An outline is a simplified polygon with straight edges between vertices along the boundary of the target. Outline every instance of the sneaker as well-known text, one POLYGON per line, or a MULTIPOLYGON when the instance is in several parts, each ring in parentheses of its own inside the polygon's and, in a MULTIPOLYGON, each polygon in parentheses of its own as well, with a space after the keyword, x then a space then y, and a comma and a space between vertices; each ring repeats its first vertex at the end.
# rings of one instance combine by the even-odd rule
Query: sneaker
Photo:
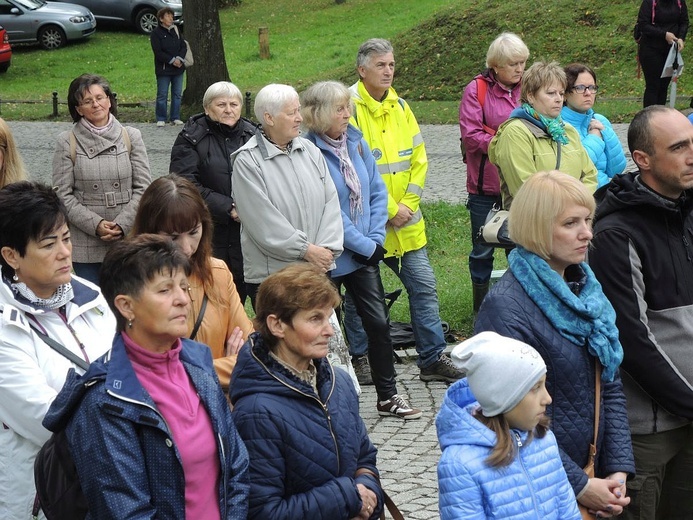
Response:
POLYGON ((156 126, 159 127, 164 127, 166 124, 166 122, 164 121, 157 121, 156 126))
POLYGON ((398 394, 396 394, 386 401, 379 401, 377 404, 377 409, 380 416, 393 416, 408 420, 420 418, 422 414, 421 410, 411 407, 407 401, 407 400, 398 394))
POLYGON ((427 382, 434 381, 447 382, 451 383, 461 379, 464 375, 453 363, 451 359, 446 355, 442 355, 436 362, 429 366, 420 370, 420 380, 427 382))
POLYGON ((173 121, 173 125, 180 126, 180 125, 184 125, 184 122, 182 120, 178 119, 177 119, 173 121))
POLYGON ((368 359, 368 357, 364 355, 365 356, 352 357, 352 364, 358 381, 360 385, 374 385, 370 365, 368 359))

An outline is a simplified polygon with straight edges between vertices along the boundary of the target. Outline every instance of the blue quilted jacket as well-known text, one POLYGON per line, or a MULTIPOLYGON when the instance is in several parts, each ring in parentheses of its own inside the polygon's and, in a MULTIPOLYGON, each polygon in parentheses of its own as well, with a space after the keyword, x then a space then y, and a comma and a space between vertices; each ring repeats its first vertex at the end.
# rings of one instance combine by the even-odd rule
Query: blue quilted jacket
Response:
POLYGON ((583 114, 564 106, 561 112, 562 119, 575 127, 579 134, 583 145, 598 171, 598 187, 608 184, 613 176, 624 172, 627 162, 621 142, 608 119, 591 109, 583 114), (594 118, 604 125, 601 138, 588 132, 590 121, 594 118))
POLYGON ((357 469, 364 468, 376 474, 376 449, 371 442, 359 413, 357 396, 348 375, 340 370, 334 370, 325 358, 316 360, 318 394, 306 383, 298 380, 269 355, 267 346, 258 333, 253 333, 240 351, 230 384, 230 394, 236 426, 247 447, 250 459, 250 502, 249 519, 267 520, 310 519, 348 520, 358 515, 362 503, 355 484, 360 483, 377 494, 378 504, 370 518, 378 518, 383 504, 382 491, 376 479, 370 475, 355 476, 357 469))
MULTIPOLYGON (((126 352, 121 335, 116 334, 111 351, 91 364, 89 370, 81 377, 71 370, 64 387, 51 406, 42 424, 53 432, 67 424, 66 431, 70 448, 89 507, 88 519, 106 520, 111 519, 185 519, 185 481, 179 455, 165 420, 157 410, 154 402, 139 382, 126 352)), ((247 517, 248 477, 248 455, 233 424, 229 407, 213 367, 210 349, 205 345, 184 339, 180 358, 210 417, 217 441, 221 472, 218 487, 222 520, 243 520, 247 517)))
POLYGON ((478 405, 470 389, 467 380, 463 379, 452 385, 447 391, 440 411, 436 419, 436 424, 442 455, 438 465, 440 520, 482 520, 486 519, 521 520, 579 520, 581 517, 574 494, 567 479, 553 433, 549 431, 542 439, 536 438, 527 443, 528 432, 513 431, 519 446, 518 455, 510 465, 500 468, 489 467, 485 461, 496 443, 496 434, 471 415, 478 405))
MULTIPOLYGON (((529 297, 509 269, 492 288, 484 299, 475 324, 475 332, 490 330, 507 337, 511 337, 533 346, 542 356, 547 366, 547 388, 554 402, 547 409, 558 444, 565 471, 577 497, 587 483, 587 477, 582 469, 588 462, 589 445, 593 442, 595 383, 595 358, 588 353, 587 347, 578 347, 560 335, 538 306, 529 297)), ((629 427, 621 378, 617 375, 613 382, 601 382, 601 409, 595 468, 595 476, 602 478, 615 472, 625 472, 633 476, 635 471, 629 427)))

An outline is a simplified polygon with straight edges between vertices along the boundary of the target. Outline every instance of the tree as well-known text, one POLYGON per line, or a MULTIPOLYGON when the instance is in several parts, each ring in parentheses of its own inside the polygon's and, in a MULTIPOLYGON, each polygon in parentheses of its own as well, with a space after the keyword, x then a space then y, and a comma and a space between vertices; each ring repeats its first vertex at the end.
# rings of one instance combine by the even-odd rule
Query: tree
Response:
POLYGON ((183 95, 182 103, 196 112, 201 111, 203 95, 208 87, 213 83, 219 81, 230 81, 224 50, 217 0, 183 0, 184 34, 194 54, 195 64, 186 71, 187 77, 186 89, 183 95))

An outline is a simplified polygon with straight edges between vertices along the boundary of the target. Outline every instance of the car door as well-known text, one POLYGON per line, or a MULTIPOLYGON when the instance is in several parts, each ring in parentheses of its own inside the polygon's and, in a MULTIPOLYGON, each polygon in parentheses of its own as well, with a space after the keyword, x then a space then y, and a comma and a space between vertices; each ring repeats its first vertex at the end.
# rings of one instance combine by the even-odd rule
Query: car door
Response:
POLYGON ((35 41, 37 32, 37 22, 32 20, 31 11, 21 4, 13 2, 9 0, 0 0, 0 25, 4 26, 7 32, 10 43, 35 41), (12 10, 16 11, 14 14, 12 10))

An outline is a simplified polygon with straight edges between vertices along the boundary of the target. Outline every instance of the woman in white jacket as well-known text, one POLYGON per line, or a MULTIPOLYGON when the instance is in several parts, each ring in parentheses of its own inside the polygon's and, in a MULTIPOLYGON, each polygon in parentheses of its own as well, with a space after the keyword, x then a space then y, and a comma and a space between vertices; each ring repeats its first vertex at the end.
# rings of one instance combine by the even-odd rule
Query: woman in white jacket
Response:
POLYGON ((65 381, 69 368, 81 370, 109 349, 115 329, 115 320, 97 286, 72 275, 72 247, 66 209, 55 192, 49 187, 27 182, 9 184, 0 191, 0 365, 0 518, 22 520, 31 518, 35 495, 33 464, 36 454, 51 433, 42 426, 44 415, 65 381), (48 344, 52 341, 61 345, 68 352, 60 353, 48 344))

